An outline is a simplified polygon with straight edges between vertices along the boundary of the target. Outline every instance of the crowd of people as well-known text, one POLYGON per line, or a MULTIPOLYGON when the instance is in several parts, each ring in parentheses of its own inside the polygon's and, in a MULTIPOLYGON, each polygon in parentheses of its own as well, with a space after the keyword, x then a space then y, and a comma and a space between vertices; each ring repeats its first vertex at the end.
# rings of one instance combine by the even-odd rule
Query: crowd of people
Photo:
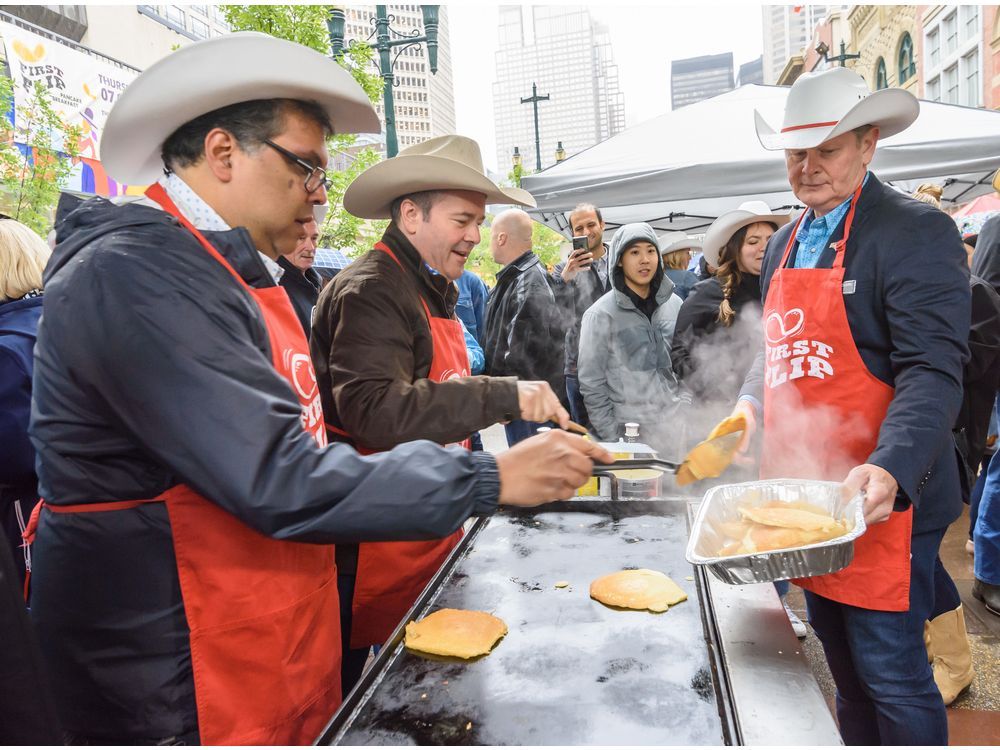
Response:
MULTIPOLYGON (((490 180, 475 142, 457 134, 430 139, 370 168, 348 187, 343 206, 356 217, 390 222, 379 242, 326 285, 312 267, 328 189, 326 138, 330 133, 378 131, 378 120, 363 91, 342 68, 312 50, 261 35, 235 34, 188 46, 146 70, 115 102, 105 130, 101 158, 117 181, 151 185, 140 202, 67 199, 58 212, 53 249, 18 221, 0 220, 0 427, 2 431, 0 577, 25 592, 30 607, 7 607, 0 623, 23 643, 0 688, 0 704, 25 706, 13 741, 92 744, 298 744, 313 740, 457 543, 468 518, 571 496, 611 454, 596 442, 545 427, 584 424, 600 442, 618 441, 626 423, 639 422, 642 442, 675 461, 731 412, 748 420, 738 462, 725 481, 781 477, 841 480, 865 494, 866 534, 857 540, 853 563, 838 573, 798 580, 836 683, 839 729, 848 744, 948 744, 944 707, 973 681, 973 669, 960 598, 937 553, 945 530, 971 501, 970 551, 975 552, 975 595, 1000 616, 1000 459, 990 459, 991 419, 1000 385, 1000 216, 963 239, 928 185, 914 199, 883 184, 869 168, 879 141, 916 119, 917 101, 901 90, 870 93, 861 77, 841 67, 801 77, 792 88, 781 127, 756 120, 762 146, 784 152, 791 189, 807 209, 795 217, 751 200, 718 217, 700 240, 637 223, 616 227, 609 244, 601 207, 581 202, 568 215, 574 250, 550 271, 532 250, 531 194, 490 180), (489 250, 501 269, 491 290, 465 267, 489 204, 509 205, 490 224, 489 250), (502 422, 510 448, 495 455, 479 450, 478 432, 502 422), (171 81, 197 81, 197 92, 176 90, 171 81), (200 76, 208 59, 226 75, 200 76)), ((807 629, 789 610, 797 635, 807 629)))

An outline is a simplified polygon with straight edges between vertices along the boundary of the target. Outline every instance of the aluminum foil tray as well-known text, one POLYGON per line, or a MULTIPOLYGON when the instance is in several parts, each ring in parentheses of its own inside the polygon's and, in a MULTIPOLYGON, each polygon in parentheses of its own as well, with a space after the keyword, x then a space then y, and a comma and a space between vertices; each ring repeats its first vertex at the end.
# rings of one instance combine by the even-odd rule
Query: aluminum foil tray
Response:
POLYGON ((718 578, 728 584, 739 585, 813 576, 834 572, 846 567, 853 559, 854 541, 866 531, 863 513, 863 496, 859 493, 847 500, 843 496, 841 483, 834 482, 782 479, 716 486, 706 493, 693 524, 686 552, 686 559, 693 564, 705 566, 718 578), (716 556, 726 537, 718 530, 717 523, 740 520, 738 506, 759 505, 775 501, 786 502, 805 502, 827 509, 838 522, 846 520, 849 531, 845 536, 799 548, 725 557, 716 556))

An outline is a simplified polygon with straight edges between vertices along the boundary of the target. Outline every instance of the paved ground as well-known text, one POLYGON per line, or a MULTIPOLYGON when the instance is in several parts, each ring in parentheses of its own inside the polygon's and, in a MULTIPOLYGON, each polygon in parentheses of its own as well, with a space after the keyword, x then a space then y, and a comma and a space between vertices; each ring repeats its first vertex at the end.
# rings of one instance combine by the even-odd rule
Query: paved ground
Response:
MULTIPOLYGON (((976 674, 973 684, 948 710, 951 745, 1000 745, 1000 618, 988 612, 983 605, 971 596, 973 575, 972 558, 965 550, 968 527, 967 510, 948 532, 942 545, 941 558, 956 583, 963 601, 976 674)), ((832 709, 835 689, 819 643, 811 630, 803 644, 814 673, 832 709)), ((506 437, 501 425, 495 425, 481 433, 486 451, 496 452, 506 448, 506 437)), ((788 598, 793 609, 805 620, 805 603, 801 590, 793 586, 788 598)))

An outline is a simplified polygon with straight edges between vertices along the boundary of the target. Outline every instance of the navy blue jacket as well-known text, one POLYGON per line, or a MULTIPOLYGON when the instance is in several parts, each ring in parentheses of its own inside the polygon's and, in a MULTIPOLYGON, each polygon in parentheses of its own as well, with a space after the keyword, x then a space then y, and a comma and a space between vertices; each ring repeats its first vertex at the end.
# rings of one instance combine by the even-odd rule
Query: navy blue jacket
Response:
MULTIPOLYGON (((258 305, 177 221, 161 210, 136 204, 117 206, 93 197, 57 222, 57 247, 46 270, 44 308, 37 339, 30 434, 37 452, 41 494, 53 505, 154 497, 182 481, 257 531, 276 538, 318 543, 440 538, 454 531, 471 515, 495 511, 500 483, 493 457, 419 441, 367 458, 342 443, 322 449, 301 429, 301 408, 290 386, 273 368, 270 339, 258 305)), ((48 666, 64 729, 102 744, 116 739, 131 744, 190 733, 197 729, 190 645, 166 508, 153 504, 114 513, 41 514, 33 556, 31 613, 48 666)), ((274 287, 245 228, 205 234, 251 287, 274 287)))
MULTIPOLYGON (((880 430, 877 446, 866 462, 885 468, 900 486, 897 510, 911 502, 915 507, 914 533, 945 527, 961 513, 960 462, 952 432, 963 398, 963 368, 969 357, 971 306, 967 257, 954 221, 944 212, 888 188, 872 175, 861 194, 845 256, 845 282, 854 281, 854 290, 844 295, 849 326, 863 361, 873 375, 896 390, 880 430)), ((768 244, 761 274, 763 302, 795 223, 779 228, 768 244)), ((763 393, 764 353, 760 351, 740 393, 761 399, 763 393)), ((831 268, 835 252, 828 246, 819 259, 818 267, 831 268)), ((831 238, 831 243, 843 238, 843 221, 831 238)), ((824 448, 817 435, 817 451, 824 448)))

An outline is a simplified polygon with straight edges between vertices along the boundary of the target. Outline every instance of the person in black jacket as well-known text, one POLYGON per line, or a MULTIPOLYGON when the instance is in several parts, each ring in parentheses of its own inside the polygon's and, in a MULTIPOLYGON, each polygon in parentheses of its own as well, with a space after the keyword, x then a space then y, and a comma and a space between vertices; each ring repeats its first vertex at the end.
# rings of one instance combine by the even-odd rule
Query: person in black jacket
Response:
MULTIPOLYGON (((972 593, 974 597, 982 601, 990 612, 1000 616, 1000 460, 995 453, 988 466, 981 499, 976 516, 973 536, 974 548, 974 567, 975 579, 972 593)), ((990 218, 981 228, 976 244, 972 262, 972 274, 979 277, 1000 293, 1000 215, 990 218)))
MULTIPOLYGON (((504 267, 497 275, 495 287, 490 292, 487 304, 483 345, 487 360, 487 374, 494 376, 515 376, 521 379, 546 381, 564 404, 566 400, 563 370, 565 332, 544 265, 532 251, 532 219, 521 209, 510 209, 498 215, 493 221, 490 236, 490 251, 494 260, 504 267)), ((508 445, 513 445, 533 434, 543 424, 517 419, 505 424, 508 445)))
POLYGON ((550 277, 563 317, 563 324, 566 328, 565 347, 565 387, 573 420, 583 425, 589 425, 589 420, 583 398, 579 388, 578 365, 580 331, 583 314, 612 287, 611 274, 608 264, 608 246, 603 240, 605 225, 599 208, 591 204, 583 203, 576 206, 569 216, 570 227, 574 237, 587 237, 587 246, 584 251, 574 252, 565 262, 557 264, 550 277))
POLYGON ((773 213, 762 201, 750 201, 718 217, 706 233, 702 246, 704 260, 717 269, 716 274, 697 283, 681 307, 671 349, 671 359, 675 373, 691 394, 698 424, 693 426, 693 434, 700 434, 728 413, 759 346, 760 294, 760 267, 767 242, 776 229, 789 221, 789 215, 773 213))
POLYGON ((302 225, 305 234, 292 252, 278 257, 277 262, 284 272, 278 282, 286 291, 308 339, 311 331, 312 315, 323 283, 320 275, 313 268, 319 233, 318 218, 302 225))
POLYGON ((26 570, 30 569, 30 553, 22 538, 27 520, 39 497, 35 469, 35 452, 29 440, 28 430, 31 401, 34 345, 43 303, 43 271, 51 251, 44 241, 28 227, 12 219, 0 219, 0 446, 0 518, 11 549, 16 556, 19 579, 23 588, 26 570))
POLYGON ((272 273, 276 257, 293 249, 316 206, 326 202, 327 135, 379 128, 367 96, 342 67, 309 48, 261 34, 236 33, 186 46, 144 71, 116 100, 104 129, 101 150, 104 167, 120 183, 151 184, 146 201, 119 206, 95 197, 60 216, 37 339, 30 428, 44 505, 36 506, 30 607, 53 686, 58 715, 72 742, 87 744, 303 744, 316 738, 339 704, 339 625, 333 544, 430 538, 452 533, 471 515, 494 513, 499 502, 537 502, 571 494, 591 473, 585 451, 612 458, 586 441, 555 430, 495 457, 420 441, 366 458, 347 445, 326 446, 324 422, 304 336, 272 273))
POLYGON ((963 369, 969 358, 970 287, 966 256, 955 223, 943 212, 884 186, 869 169, 879 139, 902 131, 916 119, 920 106, 915 97, 900 89, 872 92, 860 76, 844 67, 802 75, 789 90, 782 124, 775 128, 757 112, 757 134, 765 148, 784 151, 789 182, 797 198, 809 208, 797 222, 780 228, 770 240, 761 271, 765 342, 744 384, 736 411, 749 419, 747 434, 754 432, 754 418, 763 418, 762 472, 765 477, 792 476, 843 482, 851 494, 864 488, 863 502, 867 531, 855 544, 853 561, 840 572, 795 581, 805 588, 810 621, 823 646, 836 685, 838 725, 846 744, 947 744, 947 715, 927 658, 923 626, 934 608, 934 569, 941 538, 961 511, 959 464, 952 431, 962 400, 963 369))

